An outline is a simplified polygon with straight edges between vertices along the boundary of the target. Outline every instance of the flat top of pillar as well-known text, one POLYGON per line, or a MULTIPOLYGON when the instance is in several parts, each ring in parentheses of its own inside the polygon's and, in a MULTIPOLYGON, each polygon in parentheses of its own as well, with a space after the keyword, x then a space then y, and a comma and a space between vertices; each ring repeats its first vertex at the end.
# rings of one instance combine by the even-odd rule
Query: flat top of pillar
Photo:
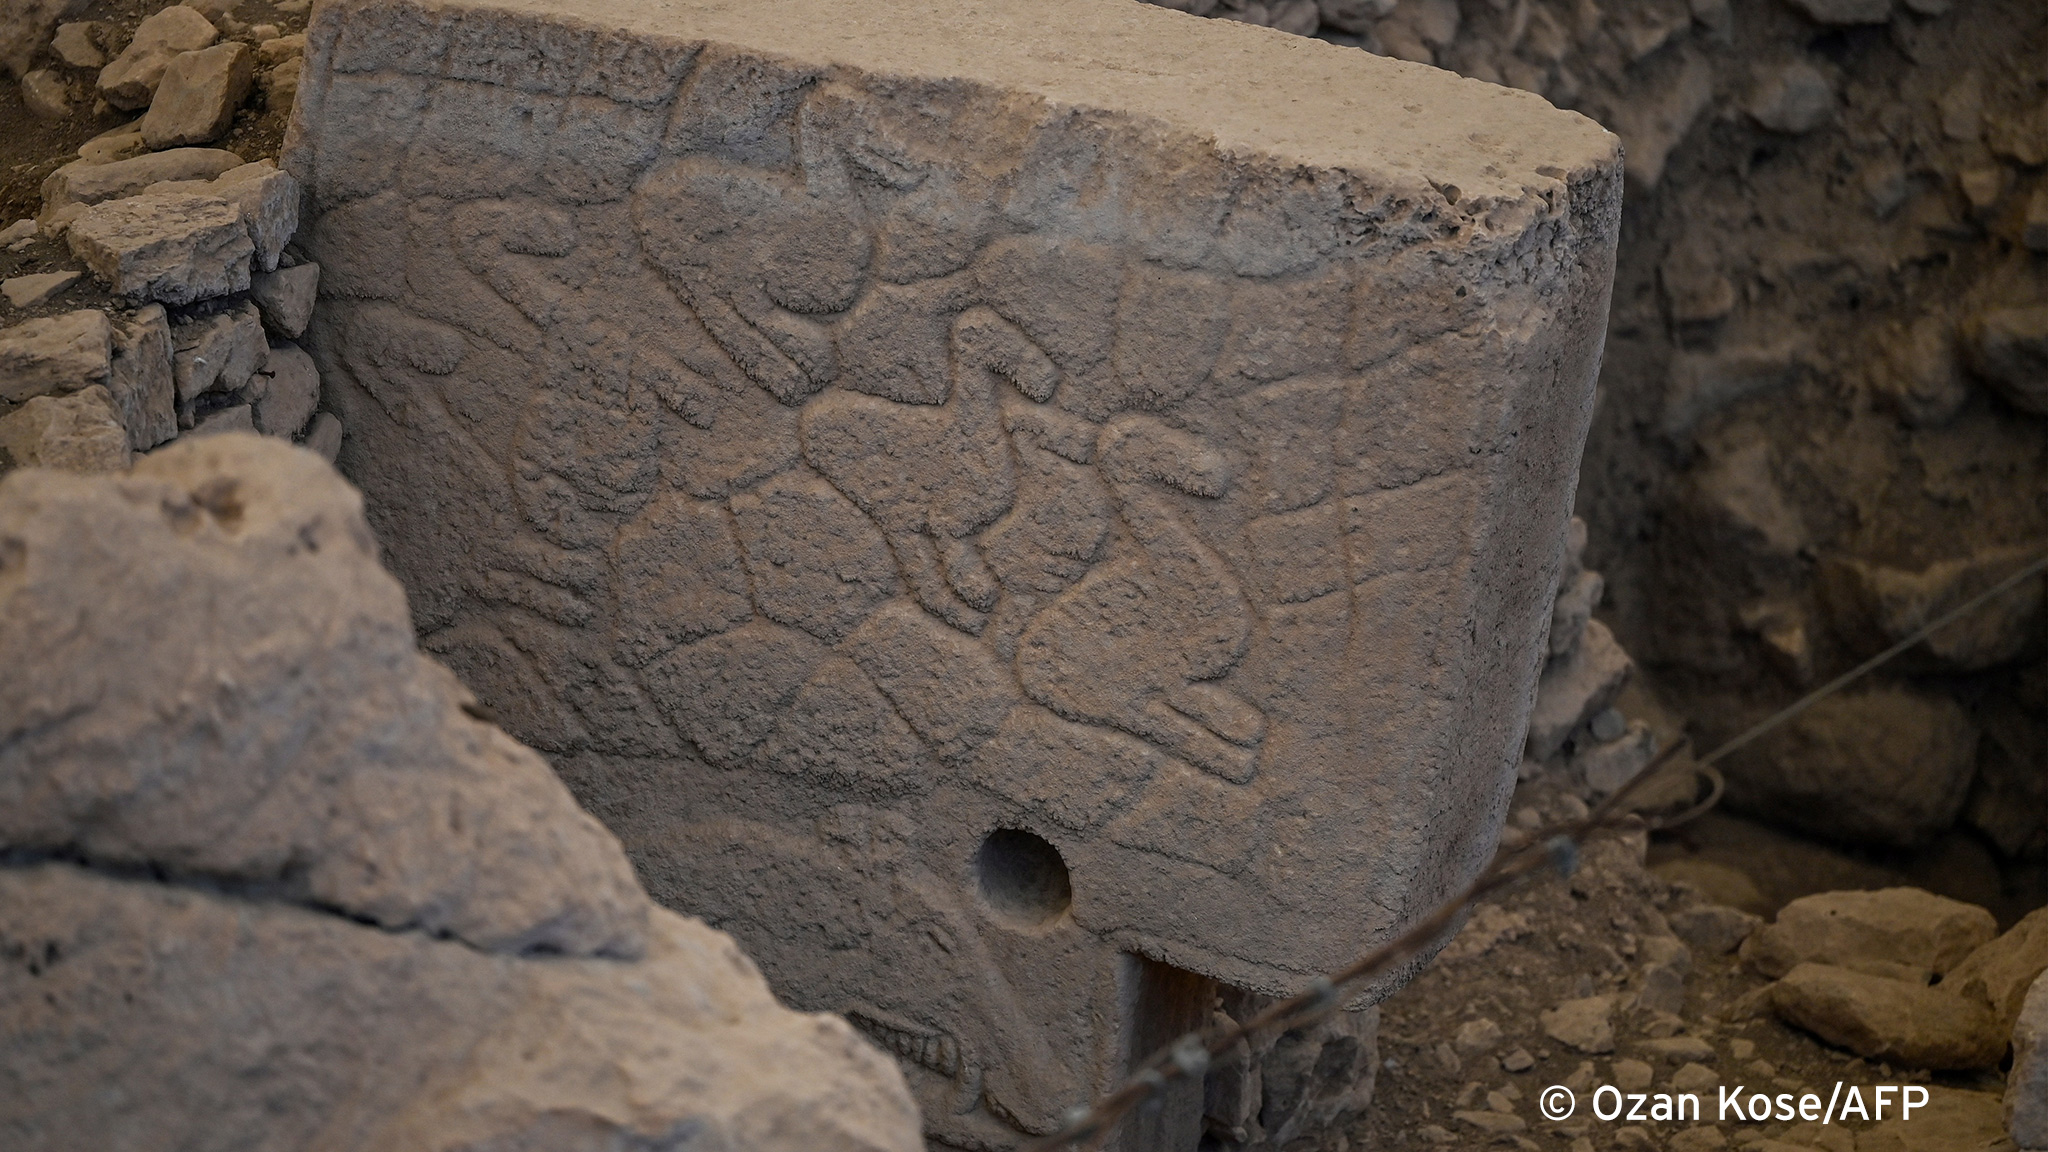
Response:
POLYGON ((441 0, 448 7, 552 15, 649 35, 718 41, 805 62, 821 62, 912 78, 969 80, 1028 91, 1059 104, 1139 114, 1214 141, 1222 152, 1263 154, 1299 165, 1390 177, 1406 174, 1457 186, 1464 197, 1521 198, 1527 185, 1613 162, 1617 139, 1585 116, 1555 108, 1539 96, 1317 40, 1221 19, 1205 19, 1130 0, 637 0, 441 0))

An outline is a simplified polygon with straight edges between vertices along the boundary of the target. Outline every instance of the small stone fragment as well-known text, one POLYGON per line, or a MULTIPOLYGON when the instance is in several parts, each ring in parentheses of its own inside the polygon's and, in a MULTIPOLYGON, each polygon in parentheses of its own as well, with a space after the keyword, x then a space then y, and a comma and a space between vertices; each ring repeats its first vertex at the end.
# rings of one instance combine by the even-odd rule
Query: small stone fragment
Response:
POLYGON ((1762 924, 1761 918, 1736 908, 1718 904, 1707 904, 1668 913, 1667 918, 1674 932, 1703 955, 1716 956, 1735 951, 1757 926, 1762 924))
POLYGON ((1611 1079, 1615 1086, 1626 1092, 1640 1092, 1646 1090, 1653 1081, 1654 1071, 1651 1065, 1639 1060, 1624 1058, 1613 1062, 1611 1070, 1611 1079))
POLYGON ((1874 891, 1841 891, 1821 893, 1794 900, 1779 911, 1776 921, 1752 937, 1742 948, 1743 961, 1766 976, 1780 976, 1806 961, 1840 966, 1857 961, 1885 961, 1939 974, 1948 972, 1996 935, 1996 921, 1986 909, 1913 888, 1893 888, 1874 891))
POLYGON ((21 219, 0 230, 0 247, 10 247, 18 242, 31 240, 36 236, 38 229, 36 222, 30 219, 21 219))
POLYGON ((331 464, 336 460, 343 435, 343 428, 338 418, 331 413, 323 412, 316 415, 303 442, 304 447, 314 452, 331 464))
POLYGON ((1558 753, 1569 736, 1593 714, 1608 706, 1623 689, 1634 669, 1633 662, 1601 621, 1588 621, 1580 645, 1566 656, 1550 660, 1539 680, 1537 698, 1529 723, 1528 754, 1540 762, 1558 753))
POLYGON ((1503 1034, 1499 1025, 1489 1018, 1481 1017, 1465 1022, 1457 1031, 1453 1043, 1459 1052, 1470 1055, 1490 1052, 1501 1042, 1503 1034))
MULTIPOLYGON (((1728 1141, 1718 1128, 1706 1124, 1686 1129, 1673 1135, 1666 1145, 1668 1152, 1715 1152, 1728 1146, 1728 1141)), ((1701 1069, 1712 1080, 1701 1087, 1690 1087, 1680 1084, 1677 1076, 1673 1080, 1673 1089, 1680 1092, 1694 1092, 1704 1095, 1718 1086, 1718 1079, 1709 1070, 1701 1069)))
POLYGON ((113 327, 113 352, 108 389, 135 451, 145 451, 177 436, 172 334, 164 307, 159 304, 149 304, 113 327))
POLYGON ((301 33, 292 35, 266 39, 260 42, 256 48, 258 63, 265 66, 274 66, 287 60, 303 56, 307 37, 301 33))
POLYGON ((288 111, 295 101, 303 66, 302 58, 292 57, 266 70, 262 76, 261 84, 268 107, 276 111, 288 111))
POLYGON ((77 472, 104 472, 125 469, 131 460, 127 434, 105 386, 96 385, 65 396, 35 396, 0 421, 0 449, 17 467, 45 467, 77 472))
POLYGON ((28 110, 38 118, 47 121, 58 121, 68 118, 72 112, 69 88, 62 76, 50 69, 37 69, 23 76, 20 83, 21 97, 28 110))
POLYGON ((1837 26, 1884 23, 1890 19, 1893 0, 1787 0, 1791 5, 1819 24, 1837 26))
POLYGON ((319 400, 319 375, 312 358, 295 344, 284 342, 270 348, 267 372, 269 381, 262 398, 255 402, 253 414, 256 430, 265 434, 290 437, 296 435, 311 418, 319 400))
POLYGON ((1759 125, 1772 131, 1794 135, 1810 132, 1828 121, 1833 114, 1835 101, 1834 91, 1827 78, 1811 65, 1802 61, 1789 64, 1761 82, 1746 108, 1759 125))
POLYGON ((1672 1036, 1644 1041, 1640 1046, 1641 1050, 1669 1063, 1676 1064, 1712 1062, 1718 1058, 1718 1054, 1712 1044, 1696 1036, 1672 1036))
POLYGON ((180 54, 170 63, 140 128, 147 143, 153 150, 214 141, 227 130, 254 82, 254 52, 245 44, 230 41, 199 51, 180 54))
POLYGON ((1518 1047, 1501 1058, 1501 1065, 1503 1069, 1511 1073, 1525 1072, 1534 1067, 1535 1059, 1526 1049, 1518 1047))
POLYGON ((265 369, 269 354, 257 308, 244 302, 234 308, 191 319, 172 327, 173 369, 178 404, 186 405, 207 391, 231 392, 242 388, 254 373, 265 369))
POLYGON ((115 108, 131 110, 148 107, 171 62, 182 53, 205 49, 218 39, 218 30, 203 15, 185 5, 172 5, 141 21, 128 47, 103 70, 97 83, 102 96, 115 108))
POLYGON ((192 428, 185 433, 186 437, 200 437, 229 432, 255 432, 252 408, 250 404, 238 404, 213 411, 198 419, 192 428))
POLYGON ((1614 997, 1607 995, 1597 995, 1563 1002, 1554 1009, 1542 1012, 1539 1018, 1541 1026, 1550 1037, 1579 1051, 1591 1054, 1611 1053, 1615 1044, 1611 1021, 1614 997))
POLYGON ((1986 1004, 1998 1020, 2000 1031, 2010 1032, 2030 989, 2048 967, 2048 907, 2029 914, 2008 931, 1976 949, 1944 976, 1939 987, 1986 1004))
POLYGON ((1965 325, 1965 346, 1972 369, 1995 386, 1999 393, 2016 409, 2035 416, 2048 416, 2048 306, 1992 309, 1980 314, 1965 325))
POLYGON ((1597 572, 1583 570, 1562 585, 1554 603, 1549 641, 1549 652, 1552 657, 1564 656, 1577 646, 1582 638, 1586 626, 1604 594, 1604 578, 1597 572))
POLYGON ((1603 794, 1613 793, 1633 779, 1656 755, 1658 748, 1657 737, 1646 722, 1636 721, 1627 724, 1623 733, 1615 739, 1575 750, 1571 762, 1590 789, 1603 794))
POLYGON ((101 68, 107 63, 106 58, 97 41, 98 25, 94 21, 60 23, 52 40, 51 48, 66 65, 81 68, 101 68))
POLYGON ((1997 1063, 2006 1044, 1990 1011, 1981 1004, 1953 993, 1825 964, 1803 963, 1771 987, 1770 1002, 1780 1018, 1869 1059, 1879 1059, 1914 1068, 1957 1069, 1985 1067, 1997 1063))
POLYGON ((1489 1110, 1454 1111, 1454 1119, 1480 1131, 1495 1135, 1525 1132, 1528 1126, 1525 1120, 1513 1114, 1489 1110))
POLYGON ((133 158, 145 154, 148 150, 137 125, 129 124, 95 137, 79 147, 77 157, 89 165, 103 165, 133 158))
POLYGON ((310 320, 317 297, 319 267, 317 263, 307 262, 287 268, 251 275, 250 298, 259 308, 266 325, 272 332, 293 340, 303 333, 310 320))
POLYGON ((112 329, 104 312, 88 309, 32 320, 0 331, 0 399, 17 402, 52 392, 68 392, 106 382, 111 352, 112 329))
POLYGON ((45 179, 40 190, 45 214, 72 203, 89 205, 136 195, 152 186, 167 181, 209 180, 243 165, 242 157, 232 152, 217 149, 179 148, 108 162, 82 161, 64 166, 45 179))
POLYGON ((1722 1079, 1714 1070, 1699 1062, 1689 1062, 1680 1067, 1672 1076, 1670 1083, 1674 1092, 1707 1095, 1720 1085, 1722 1079))
POLYGON ((83 273, 74 270, 68 271, 24 275, 10 278, 0 283, 0 295, 4 295, 10 305, 17 308, 28 308, 44 303, 79 279, 83 273))
POLYGON ((243 290, 249 285, 250 258, 255 249, 236 205, 212 196, 173 194, 135 197, 88 207, 69 228, 70 249, 118 294, 179 305, 243 290))

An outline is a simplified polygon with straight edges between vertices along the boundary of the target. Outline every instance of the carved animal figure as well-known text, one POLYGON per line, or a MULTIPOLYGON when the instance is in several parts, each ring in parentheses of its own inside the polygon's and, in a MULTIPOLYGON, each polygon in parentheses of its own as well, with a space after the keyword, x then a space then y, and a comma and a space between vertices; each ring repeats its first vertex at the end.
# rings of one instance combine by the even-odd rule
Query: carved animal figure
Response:
POLYGON ((1233 668, 1247 648, 1251 618, 1250 604, 1224 562, 1195 535, 1156 487, 1161 484, 1198 497, 1218 498, 1229 484, 1225 460, 1201 441, 1150 416, 1128 414, 1111 419, 1101 431, 1096 456, 1130 537, 1121 548, 1032 619, 1020 637, 1015 662, 1027 695, 1070 719, 1105 723, 1148 738, 1223 779, 1242 784, 1251 778, 1265 722, 1257 708, 1211 681, 1233 668))

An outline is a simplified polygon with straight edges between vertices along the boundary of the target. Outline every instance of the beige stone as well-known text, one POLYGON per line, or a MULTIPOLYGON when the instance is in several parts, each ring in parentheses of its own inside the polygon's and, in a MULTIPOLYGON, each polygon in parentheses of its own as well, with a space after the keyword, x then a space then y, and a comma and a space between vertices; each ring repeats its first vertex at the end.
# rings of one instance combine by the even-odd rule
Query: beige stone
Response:
POLYGON ((2006 1044, 1990 1011, 1973 1000, 1943 990, 1823 964, 1802 963, 1770 988, 1771 1007, 1782 1019, 1861 1056, 1911 1068, 1958 1069, 1986 1067, 1998 1063, 2006 1044))
POLYGON ((34 274, 12 277, 0 282, 0 295, 4 295, 8 304, 16 308, 29 308, 43 304, 78 280, 83 274, 75 270, 34 274))
POLYGON ((331 413, 321 412, 314 417, 303 443, 305 447, 331 464, 336 461, 343 436, 343 428, 338 418, 331 413))
POLYGON ((215 436, 233 432, 247 433, 258 431, 254 418, 254 405, 245 402, 214 409, 196 417, 192 425, 184 434, 188 438, 215 436))
POLYGON ((236 204, 216 196, 175 193, 140 196, 104 203, 85 209, 70 226, 67 239, 71 249, 114 293, 176 306, 245 290, 249 286, 250 260, 256 250, 236 204))
POLYGON ((172 329, 174 379, 178 403, 188 404, 206 391, 232 392, 242 389, 254 373, 266 369, 269 351, 258 309, 246 302, 206 314, 185 319, 172 329))
POLYGON ((95 309, 82 309, 54 316, 34 319, 0 330, 0 398, 17 403, 45 393, 72 391, 107 380, 112 347, 112 330, 106 314, 95 309))
POLYGON ((1741 951, 1744 961, 1766 976, 1782 976, 1800 963, 1811 962, 1846 966, 1859 961, 1888 962, 1939 975, 1950 971, 1996 935, 1996 921, 1986 909, 1913 888, 1893 888, 1873 891, 1838 891, 1805 896, 1782 907, 1773 923, 1748 938, 1741 951))
POLYGON ((1550 661, 1539 681, 1537 701, 1529 722, 1528 755, 1540 761, 1557 754, 1576 730, 1594 715, 1611 704, 1627 684, 1635 666, 1604 624, 1596 620, 1587 622, 1580 643, 1571 651, 1550 661))
POLYGON ((50 69, 38 69, 23 76, 20 83, 20 94, 23 103, 32 114, 45 121, 62 121, 72 114, 71 97, 68 85, 60 74, 50 69))
POLYGON ((320 265, 322 303, 305 338, 425 637, 519 733, 560 754, 563 774, 619 832, 662 898, 730 928, 796 1004, 840 1011, 903 1057, 937 1138, 1004 1145, 1047 1126, 1123 1066, 1137 954, 1239 989, 1278 994, 1389 935, 1473 874, 1492 851, 1541 658, 1601 331, 1620 173, 1613 137, 1530 96, 1259 28, 1092 0, 1008 6, 605 0, 579 6, 341 0, 316 7, 285 165, 314 205, 299 242, 320 265))
POLYGON ((319 376, 312 358, 295 344, 284 342, 270 348, 268 365, 265 371, 268 379, 263 396, 254 404, 253 415, 256 430, 271 435, 292 437, 303 429, 311 418, 319 401, 319 376))
POLYGON ((237 109, 255 84, 255 52, 246 44, 230 41, 198 51, 179 54, 167 67, 147 113, 142 117, 141 128, 145 142, 153 149, 199 144, 215 140, 229 129, 237 109))
POLYGON ((2048 966, 2048 909, 2040 909, 2022 919, 2010 930, 1974 950, 1942 978, 1941 987, 1986 1004, 1998 1020, 2000 1033, 2010 1034, 2030 988, 2048 966))
POLYGON ((0 420, 0 450, 11 467, 39 467, 86 473, 118 471, 128 466, 130 459, 127 434, 106 387, 97 384, 63 396, 35 396, 0 420))
POLYGON ((1609 994, 1566 1001, 1539 1014, 1539 1021, 1545 1033, 1555 1040, 1581 1052, 1596 1054, 1614 1051, 1614 1035, 1611 1020, 1615 998, 1609 994))
MULTIPOLYGON (((243 164, 241 156, 221 149, 177 148, 105 162, 85 159, 61 167, 44 180, 41 191, 44 214, 72 204, 92 204, 131 196, 166 181, 208 181, 243 164)), ((125 135, 108 139, 126 139, 125 135)), ((135 135, 139 147, 139 131, 135 135)))
POLYGON ((164 307, 152 303, 138 310, 131 318, 113 324, 113 354, 107 386, 129 436, 131 449, 143 452, 175 437, 177 430, 172 334, 164 307))
POLYGON ((100 94, 115 108, 133 110, 148 107, 171 62, 183 53, 205 49, 216 41, 219 32, 205 17, 190 7, 172 4, 142 20, 128 46, 102 70, 98 82, 100 94))
POLYGON ((92 21, 65 23, 58 25, 51 41, 51 48, 66 65, 79 68, 100 68, 107 62, 99 41, 101 25, 92 21))
POLYGON ((265 325, 280 336, 294 340, 305 331, 317 299, 319 265, 310 262, 252 275, 250 298, 259 307, 265 325))

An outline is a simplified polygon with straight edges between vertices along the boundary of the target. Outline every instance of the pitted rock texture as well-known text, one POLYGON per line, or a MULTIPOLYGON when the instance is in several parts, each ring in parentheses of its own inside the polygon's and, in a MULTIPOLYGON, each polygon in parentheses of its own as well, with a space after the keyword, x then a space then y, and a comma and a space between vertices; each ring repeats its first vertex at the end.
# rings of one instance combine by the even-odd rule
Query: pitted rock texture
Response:
POLYGON ((522 737, 553 752, 582 799, 623 836, 659 899, 697 908, 739 936, 792 998, 847 1013, 906 1057, 933 1131, 957 1143, 1042 1131, 1122 1070, 1120 988, 1135 952, 1263 994, 1286 991, 1392 931, 1470 876, 1493 846, 1541 659, 1606 301, 1621 177, 1614 138, 1531 97, 1330 46, 1135 6, 1065 0, 1023 11, 781 0, 764 7, 414 3, 363 0, 317 11, 284 165, 313 195, 303 239, 324 299, 305 338, 424 637, 522 737), (981 843, 996 828, 1035 836, 1071 875, 1070 905, 1004 906, 981 843))
POLYGON ((84 1148, 552 1149, 593 1152, 690 1146, 769 1151, 914 1152, 917 1116, 899 1072, 841 1019, 785 1011, 729 936, 647 902, 615 841, 578 809, 537 756, 461 710, 468 698, 445 671, 414 652, 401 591, 378 567, 358 498, 318 457, 272 438, 221 436, 169 446, 124 476, 84 478, 27 468, 0 483, 0 654, 38 671, 0 688, 0 1028, 0 1146, 31 1152, 84 1148))

